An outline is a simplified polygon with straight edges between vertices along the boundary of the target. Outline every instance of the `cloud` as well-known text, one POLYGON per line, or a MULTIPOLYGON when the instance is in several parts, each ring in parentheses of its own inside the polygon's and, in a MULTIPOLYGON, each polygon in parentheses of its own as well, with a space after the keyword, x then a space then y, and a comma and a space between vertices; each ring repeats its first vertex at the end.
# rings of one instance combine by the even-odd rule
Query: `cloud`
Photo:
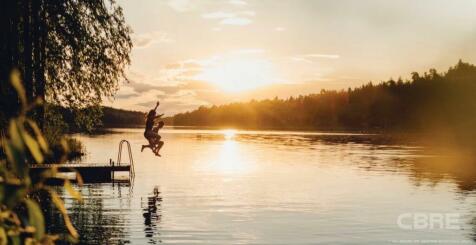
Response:
POLYGON ((310 60, 305 58, 299 57, 291 57, 291 60, 295 62, 301 62, 310 63, 314 63, 310 60))
POLYGON ((132 87, 126 86, 121 86, 119 90, 115 96, 115 98, 120 99, 126 99, 137 96, 138 94, 132 87))
POLYGON ((244 6, 248 4, 246 1, 242 0, 229 0, 228 3, 236 6, 244 6))
POLYGON ((171 93, 166 94, 168 95, 158 95, 151 93, 144 93, 139 97, 134 99, 132 103, 134 107, 142 110, 147 110, 155 106, 157 100, 160 100, 160 104, 159 111, 166 114, 166 116, 171 116, 178 112, 193 110, 202 105, 208 105, 211 103, 198 98, 196 92, 192 90, 188 89, 179 89, 171 93))
MULTIPOLYGON (((155 84, 151 78, 140 73, 136 71, 130 71, 130 69, 127 73, 127 80, 124 84, 119 91, 119 94, 125 95, 126 94, 131 95, 129 94, 134 94, 138 95, 145 92, 154 91, 158 92, 156 91, 162 92, 164 87, 164 86, 155 85, 155 84)), ((128 97, 130 96, 125 96, 128 97)))
POLYGON ((201 100, 197 94, 203 86, 195 82, 185 83, 175 86, 152 85, 147 83, 137 82, 130 82, 121 87, 118 93, 115 97, 114 106, 126 107, 131 109, 145 111, 153 107, 159 99, 161 103, 159 110, 167 115, 174 115, 176 112, 190 110, 194 109, 201 105, 205 105, 210 104, 202 99, 201 100))
POLYGON ((226 18, 221 21, 220 20, 220 24, 225 25, 232 25, 241 26, 248 25, 252 23, 252 20, 248 18, 236 17, 232 17, 234 18, 226 18))
POLYGON ((135 48, 144 48, 148 47, 153 44, 162 43, 167 43, 174 42, 174 41, 168 34, 163 32, 155 31, 156 32, 152 32, 137 34, 133 34, 132 36, 132 40, 135 48))
POLYGON ((194 7, 191 0, 169 0, 167 3, 167 5, 177 12, 186 12, 192 10, 194 7))
POLYGON ((218 19, 231 18, 235 16, 235 14, 234 13, 218 11, 217 12, 213 12, 204 14, 202 14, 202 18, 209 19, 218 19))
POLYGON ((172 63, 165 65, 163 69, 159 72, 161 73, 160 80, 163 81, 167 80, 169 81, 173 81, 172 85, 173 84, 177 84, 185 80, 189 80, 201 72, 203 67, 195 61, 191 60, 188 60, 179 62, 172 63))
POLYGON ((336 54, 308 54, 303 56, 306 56, 304 57, 315 58, 321 58, 336 59, 340 58, 340 56, 336 54))
MULTIPOLYGON (((253 22, 251 18, 255 16, 256 12, 249 10, 245 10, 247 11, 230 12, 222 11, 218 11, 206 13, 201 15, 202 18, 206 19, 219 20, 219 23, 223 25, 229 25, 242 26, 251 24, 253 22)), ((212 30, 218 30, 216 28, 212 30)))
POLYGON ((167 115, 172 115, 176 113, 194 109, 202 105, 208 105, 214 102, 209 100, 209 95, 221 94, 216 86, 207 82, 194 79, 197 74, 202 71, 203 67, 200 60, 189 59, 163 65, 154 75, 148 74, 135 70, 127 70, 127 82, 123 83, 115 97, 114 101, 110 101, 108 105, 120 108, 126 108, 135 110, 146 111, 155 105, 156 101, 160 99, 161 105, 159 110, 167 115))
POLYGON ((257 48, 255 49, 244 49, 234 50, 229 53, 236 54, 261 54, 265 52, 265 51, 266 50, 257 48))
POLYGON ((239 13, 242 15, 251 16, 255 16, 256 14, 256 12, 248 10, 249 11, 243 11, 239 13))
POLYGON ((314 59, 339 59, 340 57, 340 55, 334 54, 325 54, 313 53, 311 54, 298 55, 296 56, 290 57, 291 60, 295 62, 301 62, 310 63, 314 63, 314 59))
POLYGON ((137 97, 143 94, 152 92, 156 94, 168 94, 177 92, 177 90, 187 88, 188 84, 190 84, 194 77, 202 71, 202 66, 194 60, 187 60, 168 64, 159 69, 157 74, 153 76, 147 76, 134 70, 129 70, 127 73, 127 80, 119 91, 116 97, 122 99, 134 97, 137 97))
POLYGON ((141 82, 134 81, 130 81, 128 85, 130 87, 137 93, 143 93, 143 92, 155 90, 160 91, 163 87, 150 84, 141 82))

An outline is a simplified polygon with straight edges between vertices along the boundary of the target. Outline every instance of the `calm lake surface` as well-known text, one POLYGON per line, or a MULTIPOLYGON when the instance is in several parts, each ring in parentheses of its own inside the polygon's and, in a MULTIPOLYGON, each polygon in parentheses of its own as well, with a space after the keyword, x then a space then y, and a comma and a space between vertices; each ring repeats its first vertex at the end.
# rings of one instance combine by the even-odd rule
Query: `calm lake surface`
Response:
POLYGON ((142 154, 139 147, 145 143, 141 129, 118 129, 110 134, 91 136, 77 136, 87 148, 86 162, 108 162, 110 158, 116 161, 119 141, 125 138, 131 143, 136 173, 133 183, 86 184, 81 190, 86 201, 83 205, 76 204, 65 194, 66 202, 74 223, 82 236, 82 243, 97 244, 306 244, 472 244, 476 238, 476 174, 451 157, 428 155, 424 148, 412 145, 380 144, 371 139, 378 136, 362 135, 268 131, 235 131, 178 129, 166 128, 161 133, 165 142, 161 157, 156 157, 147 148, 142 154), (432 215, 439 216, 431 223, 421 219, 432 215), (420 221, 420 226, 413 221, 416 216, 420 221))

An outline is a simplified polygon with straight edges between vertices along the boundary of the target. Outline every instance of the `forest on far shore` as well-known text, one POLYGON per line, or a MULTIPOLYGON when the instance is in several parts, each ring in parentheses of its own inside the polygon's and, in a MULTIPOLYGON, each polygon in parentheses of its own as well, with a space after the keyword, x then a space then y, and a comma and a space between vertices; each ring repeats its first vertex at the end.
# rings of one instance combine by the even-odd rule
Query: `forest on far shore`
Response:
POLYGON ((423 74, 412 72, 410 80, 405 81, 401 79, 395 80, 391 79, 376 85, 369 83, 356 88, 338 91, 332 90, 323 90, 319 93, 283 99, 278 98, 228 104, 219 106, 201 107, 193 111, 178 114, 172 117, 174 125, 224 127, 252 129, 298 129, 321 130, 356 130, 360 131, 401 132, 439 132, 443 130, 453 133, 473 133, 476 120, 476 66, 460 61, 447 71, 439 74, 434 68, 423 74))
POLYGON ((143 112, 112 108, 112 107, 87 108, 87 112, 83 112, 75 110, 71 110, 63 107, 49 105, 46 109, 48 118, 46 122, 48 126, 51 124, 55 128, 61 128, 66 132, 82 132, 93 131, 101 128, 142 127, 145 121, 145 113, 143 112), (90 122, 91 127, 88 129, 83 126, 84 123, 77 123, 82 119, 77 117, 83 117, 83 114, 91 113, 91 110, 98 114, 94 117, 94 121, 90 122))

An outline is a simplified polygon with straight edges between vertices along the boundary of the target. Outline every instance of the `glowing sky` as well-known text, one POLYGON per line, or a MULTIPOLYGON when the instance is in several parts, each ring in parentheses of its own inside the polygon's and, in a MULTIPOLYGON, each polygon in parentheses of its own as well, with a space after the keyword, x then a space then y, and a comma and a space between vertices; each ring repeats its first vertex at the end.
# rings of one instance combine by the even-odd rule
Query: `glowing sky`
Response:
POLYGON ((132 64, 127 72, 130 83, 122 83, 115 100, 105 103, 118 108, 146 110, 154 105, 157 100, 161 100, 161 110, 168 115, 193 109, 201 105, 221 104, 234 101, 288 96, 318 92, 322 89, 338 89, 357 86, 370 81, 377 82, 391 78, 408 77, 411 71, 423 72, 432 67, 442 71, 460 60, 476 63, 476 0, 401 0, 397 1, 363 0, 358 1, 278 0, 120 0, 127 21, 134 31, 133 38, 132 64))

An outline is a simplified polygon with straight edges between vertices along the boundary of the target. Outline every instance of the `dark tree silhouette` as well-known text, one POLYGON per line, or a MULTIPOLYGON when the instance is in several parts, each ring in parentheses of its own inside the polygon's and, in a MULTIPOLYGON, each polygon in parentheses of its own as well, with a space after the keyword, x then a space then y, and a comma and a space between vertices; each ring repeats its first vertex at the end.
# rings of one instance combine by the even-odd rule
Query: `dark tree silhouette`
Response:
MULTIPOLYGON (((70 108, 77 109, 99 105, 103 98, 113 96, 118 86, 118 82, 124 75, 124 68, 130 62, 129 55, 132 45, 130 37, 131 30, 125 23, 122 9, 112 0, 2 0, 0 4, 0 79, 1 91, 0 118, 5 122, 17 111, 18 105, 15 94, 7 81, 9 72, 15 68, 20 69, 23 75, 23 79, 28 99, 40 98, 54 104, 70 108)), ((43 120, 43 106, 36 113, 36 117, 41 124, 43 120)))

